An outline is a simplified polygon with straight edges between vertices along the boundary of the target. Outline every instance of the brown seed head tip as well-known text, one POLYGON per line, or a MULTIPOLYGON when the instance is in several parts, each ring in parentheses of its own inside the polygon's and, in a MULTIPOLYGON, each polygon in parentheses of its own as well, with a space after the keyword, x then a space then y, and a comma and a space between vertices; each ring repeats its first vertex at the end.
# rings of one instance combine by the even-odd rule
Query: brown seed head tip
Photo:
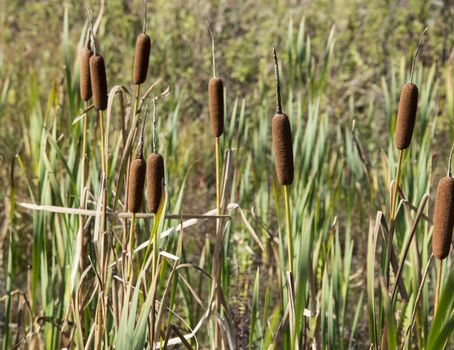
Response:
POLYGON ((141 84, 145 82, 147 75, 148 70, 151 45, 150 37, 146 33, 141 33, 137 38, 135 48, 134 64, 133 77, 133 84, 141 84))
POLYGON ((272 138, 275 160, 276 171, 279 182, 283 185, 288 185, 292 184, 294 176, 293 149, 292 151, 292 136, 290 124, 288 117, 284 114, 275 114, 272 119, 272 138))
POLYGON ((148 156, 147 161, 146 169, 147 187, 147 202, 150 212, 156 214, 158 210, 162 195, 163 188, 164 172, 164 160, 162 156, 158 153, 153 153, 148 156))
POLYGON ((416 85, 412 83, 408 83, 403 86, 401 93, 398 110, 397 119, 396 129, 395 134, 395 142, 396 148, 402 150, 408 148, 410 144, 412 137, 415 121, 417 108, 418 98, 418 89, 416 85))
POLYGON ((104 60, 102 56, 98 55, 93 55, 90 59, 90 77, 93 96, 93 104, 97 110, 103 110, 107 109, 108 94, 107 89, 107 82, 105 68, 104 60))
POLYGON ((433 219, 433 226, 432 249, 434 256, 441 260, 447 257, 449 254, 451 246, 454 223, 454 178, 448 177, 443 177, 439 182, 436 193, 434 214, 433 219))
POLYGON ((218 137, 222 135, 224 130, 224 103, 223 82, 221 78, 217 77, 214 77, 209 80, 208 88, 209 108, 210 122, 212 135, 215 137, 218 137))
POLYGON ((145 181, 146 171, 146 164, 143 158, 139 158, 132 161, 130 167, 128 185, 128 191, 129 195, 128 200, 128 210, 133 213, 139 212, 142 205, 143 199, 143 193, 145 181))
POLYGON ((90 69, 89 64, 90 58, 93 54, 89 48, 85 46, 80 53, 80 96, 83 101, 88 101, 92 96, 92 92, 90 78, 90 69))

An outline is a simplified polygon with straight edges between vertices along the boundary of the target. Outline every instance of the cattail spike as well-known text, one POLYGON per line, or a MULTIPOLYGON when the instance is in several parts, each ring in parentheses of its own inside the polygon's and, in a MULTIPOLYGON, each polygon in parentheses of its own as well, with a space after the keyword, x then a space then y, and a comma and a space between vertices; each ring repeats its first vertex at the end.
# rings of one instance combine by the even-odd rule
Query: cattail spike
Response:
POLYGON ((150 212, 156 214, 159 208, 163 192, 164 174, 164 161, 162 156, 158 153, 153 153, 148 156, 146 167, 147 189, 147 202, 150 212))
POLYGON ((135 159, 131 162, 130 167, 128 186, 128 191, 129 195, 128 200, 128 210, 133 213, 139 212, 142 205, 143 199, 143 194, 145 181, 146 171, 146 164, 143 158, 142 157, 135 159))
POLYGON ((411 142, 414 127, 415 123, 418 99, 418 89, 416 85, 412 83, 406 83, 403 87, 401 92, 398 110, 397 121, 395 135, 395 142, 396 148, 402 150, 408 148, 411 142))
POLYGON ((209 108, 211 131, 213 136, 218 137, 222 135, 224 130, 224 98, 223 83, 222 78, 214 77, 209 80, 208 89, 209 108))
POLYGON ((433 226, 432 249, 434 256, 441 260, 448 256, 451 248, 452 236, 454 225, 454 178, 448 177, 444 177, 439 182, 436 193, 434 214, 433 219, 433 226))
POLYGON ((279 71, 277 55, 275 47, 273 47, 273 55, 275 71, 276 89, 276 105, 277 103, 276 109, 276 113, 278 114, 282 114, 281 98, 280 89, 280 84, 279 71))
POLYGON ((93 55, 90 59, 90 70, 91 84, 93 96, 93 101, 94 105, 97 110, 106 110, 108 102, 107 82, 106 75, 105 66, 103 57, 100 55, 93 55))
POLYGON ((290 124, 288 117, 284 114, 277 114, 273 116, 272 123, 272 137, 275 160, 275 166, 278 179, 281 185, 288 185, 292 184, 294 176, 293 149, 292 151, 292 136, 290 124))
POLYGON ((89 48, 87 44, 82 50, 80 54, 80 96, 83 101, 88 101, 92 97, 92 93, 90 77, 90 59, 93 53, 89 48))
POLYGON ((133 75, 133 84, 141 84, 145 82, 147 75, 149 63, 149 59, 151 47, 151 43, 150 38, 146 33, 140 33, 137 38, 135 48, 134 66, 133 75))

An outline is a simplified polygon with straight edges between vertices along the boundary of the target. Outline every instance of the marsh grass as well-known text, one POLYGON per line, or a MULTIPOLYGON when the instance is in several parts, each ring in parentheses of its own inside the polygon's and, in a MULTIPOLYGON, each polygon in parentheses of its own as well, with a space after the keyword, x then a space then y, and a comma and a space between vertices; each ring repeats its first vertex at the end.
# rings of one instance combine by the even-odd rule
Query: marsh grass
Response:
MULTIPOLYGON (((399 89, 408 79, 407 58, 384 74, 372 97, 349 89, 337 105, 332 100, 339 62, 334 53, 338 31, 327 30, 321 39, 309 31, 307 21, 289 22, 287 38, 281 43, 283 102, 292 126, 296 176, 288 199, 292 214, 290 221, 294 251, 293 278, 287 274, 284 200, 271 163, 270 113, 274 100, 272 66, 247 96, 236 95, 234 83, 224 93, 225 136, 219 142, 222 157, 220 203, 227 216, 220 219, 214 201, 213 153, 209 134, 200 136, 200 123, 188 121, 185 90, 149 79, 140 90, 121 85, 111 87, 105 114, 105 153, 96 146, 99 132, 93 110, 83 107, 79 97, 78 61, 74 63, 75 45, 69 38, 69 12, 64 15, 63 42, 65 77, 63 86, 53 86, 42 103, 42 91, 33 75, 26 83, 27 114, 20 117, 22 144, 11 172, 17 186, 10 186, 7 254, 2 333, 3 349, 16 345, 54 349, 68 345, 77 349, 113 346, 118 349, 141 349, 154 343, 192 347, 217 347, 212 321, 218 325, 224 347, 288 349, 291 342, 301 349, 313 344, 322 349, 382 348, 381 325, 386 324, 386 347, 439 349, 452 344, 454 273, 450 256, 441 267, 439 310, 434 317, 433 295, 436 271, 430 249, 432 233, 431 192, 437 177, 434 157, 444 153, 435 136, 438 126, 452 119, 452 73, 447 66, 442 77, 437 66, 416 65, 413 78, 421 93, 411 149, 402 158, 402 175, 397 197, 395 226, 385 216, 398 161, 393 144, 399 89), (147 98, 154 94, 162 100, 162 112, 157 120, 161 153, 166 160, 166 190, 156 215, 137 213, 135 248, 128 252, 126 236, 131 223, 125 195, 129 162, 147 98), (77 237, 82 232, 77 210, 86 209, 85 228, 88 235, 86 268, 79 272, 77 237), (386 250, 392 229, 397 230, 391 243, 389 290, 386 285, 386 250), (87 121, 87 172, 82 167, 83 119, 87 121), (22 261, 29 263, 28 284, 20 282, 16 273, 22 261), (27 230, 31 232, 31 255, 24 256, 21 244, 27 230), (105 192, 107 232, 102 231, 103 188, 105 192), (15 197, 38 206, 29 211, 16 204, 15 197), (108 172, 104 182, 100 179, 101 161, 105 157, 108 172), (102 330, 96 334, 96 315, 102 315, 102 330), (441 91, 446 92, 446 112, 441 111, 441 91), (219 288, 213 276, 217 267, 220 271, 219 288), (216 267, 211 264, 214 255, 222 257, 216 267), (125 262, 132 258, 131 278, 125 262), (339 117, 338 105, 348 105, 339 117), (216 220, 223 222, 216 232, 216 220), (218 298, 218 308, 211 307, 218 298)), ((152 123, 146 123, 144 146, 148 154, 152 148, 152 123)), ((98 38, 109 39, 104 27, 98 38)), ((79 47, 86 36, 82 32, 79 47)))

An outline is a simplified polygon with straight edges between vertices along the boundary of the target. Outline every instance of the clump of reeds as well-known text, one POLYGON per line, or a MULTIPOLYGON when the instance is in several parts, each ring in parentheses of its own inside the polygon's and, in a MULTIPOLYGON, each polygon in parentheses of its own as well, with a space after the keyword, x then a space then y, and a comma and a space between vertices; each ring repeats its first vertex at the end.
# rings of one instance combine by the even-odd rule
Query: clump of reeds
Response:
POLYGON ((142 33, 138 35, 136 40, 134 61, 133 80, 133 84, 141 84, 145 82, 147 75, 148 70, 151 45, 150 37, 146 33, 142 33))
POLYGON ((90 77, 91 85, 93 96, 93 101, 94 107, 98 110, 103 111, 107 109, 108 99, 107 81, 104 60, 102 56, 94 52, 90 59, 90 77))
POLYGON ((83 47, 80 53, 79 60, 80 58, 80 95, 82 100, 86 102, 92 97, 92 93, 90 77, 90 59, 93 54, 92 50, 90 49, 88 44, 83 47))

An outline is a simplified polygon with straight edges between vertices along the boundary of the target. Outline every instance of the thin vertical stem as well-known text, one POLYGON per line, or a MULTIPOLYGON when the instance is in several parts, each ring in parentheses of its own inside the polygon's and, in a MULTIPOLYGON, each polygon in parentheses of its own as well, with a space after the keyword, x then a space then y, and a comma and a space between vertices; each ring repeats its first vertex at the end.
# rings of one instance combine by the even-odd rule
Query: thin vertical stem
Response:
POLYGON ((401 169, 404 151, 403 150, 399 150, 399 156, 397 169, 396 176, 393 188, 392 196, 391 211, 391 220, 395 220, 396 210, 396 204, 398 188, 401 174, 401 169))
POLYGON ((393 241, 394 229, 394 225, 396 213, 396 207, 397 195, 401 173, 402 162, 403 158, 404 151, 399 149, 398 167, 397 165, 396 177, 393 185, 391 203, 390 214, 391 228, 389 232, 388 242, 387 246, 386 255, 386 271, 385 269, 386 277, 385 275, 386 286, 389 287, 390 283, 390 271, 391 253, 393 241))
POLYGON ((143 1, 144 7, 144 12, 143 29, 143 33, 146 33, 147 29, 147 0, 145 0, 143 1))
MULTIPOLYGON (((216 214, 219 215, 221 211, 220 206, 220 142, 219 137, 215 137, 215 146, 216 168, 216 214)), ((219 311, 219 288, 221 276, 220 257, 214 255, 216 269, 215 273, 216 285, 216 296, 215 300, 216 310, 219 311)), ((214 334, 216 347, 220 349, 222 346, 222 342, 220 336, 220 331, 218 323, 215 320, 214 327, 214 334)), ((218 218, 216 221, 216 236, 220 231, 220 221, 218 218)), ((218 254, 221 255, 220 251, 218 254)), ((219 234, 222 236, 222 233, 219 234)), ((218 237, 215 238, 218 239, 218 237)))
POLYGON ((439 295, 441 282, 442 264, 442 260, 438 260, 437 269, 436 284, 434 300, 434 318, 435 318, 438 308, 439 299, 439 295))
POLYGON ((273 56, 275 72, 276 88, 276 113, 281 115, 282 111, 281 98, 280 90, 280 86, 279 69, 277 55, 276 50, 273 46, 273 56))
POLYGON ((286 230, 287 235, 288 247, 288 269, 292 274, 293 272, 293 246, 291 230, 291 224, 290 207, 289 203, 288 186, 284 185, 283 187, 283 191, 285 207, 286 230))
POLYGON ((424 36, 428 29, 428 27, 426 27, 422 33, 419 40, 418 44, 413 57, 411 69, 410 74, 410 83, 414 82, 413 81, 414 70, 416 62, 416 60, 420 52, 423 45, 423 40, 424 36))
POLYGON ((100 135, 101 141, 101 159, 102 169, 103 175, 104 173, 107 178, 106 167, 105 151, 104 136, 103 115, 103 110, 99 110, 98 114, 99 114, 100 135))
MULTIPOLYGON (((136 84, 136 89, 132 114, 132 121, 131 128, 134 128, 136 123, 136 117, 137 111, 140 92, 140 84, 136 84)), ((129 195, 129 186, 127 186, 129 179, 129 172, 131 160, 131 154, 130 154, 129 153, 126 171, 125 182, 125 203, 129 202, 128 201, 129 195)), ((133 147, 131 147, 131 152, 132 154, 133 150, 133 147)), ((126 232, 124 232, 125 237, 126 236, 126 232)))
MULTIPOLYGON (((152 273, 153 279, 157 270, 156 272, 157 266, 158 250, 157 241, 158 237, 157 233, 157 229, 153 229, 153 256, 152 273)), ((157 220, 156 215, 153 215, 153 226, 157 225, 156 220, 157 220)))
POLYGON ((217 215, 220 215, 220 144, 219 137, 216 137, 215 143, 216 163, 216 209, 217 215))
POLYGON ((130 229, 129 236, 128 249, 129 257, 128 270, 127 277, 129 281, 132 277, 132 270, 133 250, 133 246, 135 230, 135 213, 132 213, 130 229))
POLYGON ((207 19, 208 29, 209 29, 211 40, 212 65, 213 77, 216 77, 216 69, 215 50, 215 42, 211 24, 211 23, 208 17, 207 19))
MULTIPOLYGON (((82 152, 81 176, 80 197, 80 203, 79 207, 83 210, 83 195, 86 179, 85 180, 86 168, 86 154, 87 132, 87 122, 88 116, 86 112, 83 123, 83 129, 82 152)), ((85 268, 85 247, 84 242, 85 232, 84 228, 85 222, 85 218, 81 215, 79 218, 81 234, 80 235, 80 243, 79 241, 80 247, 80 269, 82 273, 85 268)), ((85 101, 84 105, 84 109, 88 108, 87 107, 87 103, 85 101)))

